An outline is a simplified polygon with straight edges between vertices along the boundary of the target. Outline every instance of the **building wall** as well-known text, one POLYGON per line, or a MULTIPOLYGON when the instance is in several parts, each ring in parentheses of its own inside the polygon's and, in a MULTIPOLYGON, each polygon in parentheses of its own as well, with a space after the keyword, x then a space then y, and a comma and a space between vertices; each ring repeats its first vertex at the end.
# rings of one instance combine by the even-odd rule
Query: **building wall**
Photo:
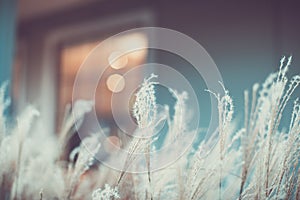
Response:
MULTIPOLYGON (((44 110, 53 110, 55 106, 55 81, 51 79, 57 76, 56 72, 45 68, 45 47, 51 33, 58 31, 68 26, 84 23, 99 19, 107 19, 120 16, 125 16, 135 12, 146 11, 152 13, 153 25, 177 30, 197 40, 209 53, 217 65, 223 77, 225 86, 230 90, 238 110, 243 104, 243 89, 251 89, 253 82, 262 82, 269 73, 277 69, 279 61, 282 55, 295 55, 291 73, 300 73, 300 25, 298 19, 300 18, 299 5, 298 1, 240 1, 236 0, 222 1, 204 1, 134 0, 132 1, 101 1, 79 6, 34 18, 24 20, 20 19, 19 30, 19 38, 26 41, 28 56, 26 66, 23 70, 27 77, 25 81, 27 101, 49 109, 44 110)), ((201 77, 197 76, 189 64, 171 54, 159 52, 154 55, 157 62, 169 65, 183 73, 199 90, 198 97, 205 102, 209 100, 208 95, 203 91, 205 87, 201 77)), ((210 112, 210 106, 202 105, 200 109, 204 116, 208 116, 210 112)), ((202 117, 202 125, 207 126, 209 118, 202 117)), ((116 32, 126 30, 126 26, 117 26, 116 32)), ((53 114, 47 117, 52 121, 55 115, 53 114)), ((135 27, 146 25, 137 23, 135 27)))

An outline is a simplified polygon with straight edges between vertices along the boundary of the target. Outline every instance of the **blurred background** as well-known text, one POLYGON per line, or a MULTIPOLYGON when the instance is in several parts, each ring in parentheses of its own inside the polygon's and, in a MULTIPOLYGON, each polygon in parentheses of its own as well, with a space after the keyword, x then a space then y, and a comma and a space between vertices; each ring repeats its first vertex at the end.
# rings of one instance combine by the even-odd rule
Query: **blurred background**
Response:
MULTIPOLYGON (((99 42, 114 34, 133 28, 148 26, 156 26, 173 29, 181 32, 198 41, 208 52, 220 70, 225 85, 230 91, 237 109, 243 106, 243 89, 250 89, 255 82, 262 82, 269 73, 278 69, 280 58, 284 55, 293 55, 294 59, 291 69, 291 74, 300 73, 300 1, 280 1, 272 0, 260 1, 256 0, 246 1, 231 0, 225 1, 211 1, 193 0, 189 1, 167 0, 129 0, 125 1, 105 0, 0 0, 0 82, 8 80, 10 84, 10 93, 12 97, 12 113, 19 113, 27 104, 34 104, 41 112, 41 116, 46 123, 45 131, 56 132, 60 126, 66 104, 71 102, 72 94, 72 89, 76 73, 87 55, 99 42)), ((150 60, 170 66, 182 73, 198 91, 197 95, 201 104, 201 126, 207 126, 210 119, 209 95, 204 91, 205 87, 202 79, 185 60, 168 52, 148 50, 131 54, 121 58, 111 64, 111 69, 107 70, 97 89, 97 96, 102 96, 97 101, 96 110, 102 117, 105 124, 113 131, 115 127, 112 117, 110 103, 112 93, 121 91, 126 88, 126 84, 135 84, 143 75, 115 87, 116 82, 122 80, 122 74, 134 66, 142 64, 150 60)), ((120 47, 128 45, 141 44, 147 44, 147 37, 137 32, 126 37, 117 38, 112 45, 120 47)), ((170 103, 162 87, 158 91, 160 103, 170 103)), ((88 79, 82 87, 82 99, 85 92, 90 87, 88 79)), ((116 52, 106 59, 112 59, 119 53, 116 52)))

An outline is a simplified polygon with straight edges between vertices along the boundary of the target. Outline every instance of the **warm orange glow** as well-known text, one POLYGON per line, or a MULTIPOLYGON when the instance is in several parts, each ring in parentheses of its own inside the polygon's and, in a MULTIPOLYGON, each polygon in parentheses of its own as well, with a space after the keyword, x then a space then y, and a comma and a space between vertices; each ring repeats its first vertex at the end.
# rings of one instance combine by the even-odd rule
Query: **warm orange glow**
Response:
MULTIPOLYGON (((112 93, 119 93, 118 95, 128 94, 130 88, 133 88, 141 77, 138 76, 125 81, 123 75, 129 70, 146 62, 148 52, 147 48, 148 44, 148 39, 146 35, 142 33, 133 33, 125 35, 119 36, 112 38, 109 44, 101 47, 102 48, 97 50, 102 53, 99 57, 88 57, 90 65, 95 66, 88 71, 91 75, 97 72, 100 67, 107 67, 98 83, 97 89, 95 95, 95 106, 97 114, 106 120, 110 120, 112 115, 111 110, 111 103, 112 93), (141 47, 145 47, 145 49, 141 49, 141 47), (107 64, 111 65, 108 68, 107 64)), ((61 59, 59 75, 58 108, 58 122, 62 121, 64 108, 67 103, 71 103, 73 86, 77 72, 82 64, 93 49, 102 41, 98 39, 93 39, 89 40, 85 40, 62 46, 61 53, 61 59)), ((93 82, 89 80, 88 75, 87 76, 87 81, 78 86, 79 93, 77 98, 84 99, 89 98, 88 92, 92 89, 93 82)), ((128 106, 125 102, 121 102, 114 108, 120 113, 126 112, 128 106)))

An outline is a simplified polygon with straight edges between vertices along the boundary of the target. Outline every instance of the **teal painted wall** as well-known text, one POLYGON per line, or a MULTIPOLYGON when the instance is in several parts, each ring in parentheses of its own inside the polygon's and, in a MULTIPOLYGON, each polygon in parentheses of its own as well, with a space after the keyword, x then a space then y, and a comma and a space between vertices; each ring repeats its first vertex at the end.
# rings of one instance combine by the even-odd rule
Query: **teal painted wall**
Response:
MULTIPOLYGON (((16 10, 17 0, 0 0, 0 83, 1 85, 4 81, 8 81, 10 86, 12 74, 12 70, 14 55, 15 38, 16 20, 16 10)), ((10 91, 10 89, 7 90, 10 91)))

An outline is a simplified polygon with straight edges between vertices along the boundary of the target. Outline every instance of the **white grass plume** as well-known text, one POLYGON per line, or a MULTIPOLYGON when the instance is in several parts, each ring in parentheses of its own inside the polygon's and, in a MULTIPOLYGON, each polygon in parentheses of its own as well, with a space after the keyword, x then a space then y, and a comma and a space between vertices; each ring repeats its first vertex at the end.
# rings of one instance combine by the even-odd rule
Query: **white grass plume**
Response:
POLYGON ((163 161, 171 156, 178 156, 180 152, 190 140, 190 136, 198 130, 190 130, 186 115, 189 108, 187 104, 188 94, 184 92, 180 93, 170 87, 170 92, 176 100, 174 118, 171 117, 167 105, 161 111, 157 104, 155 95, 156 75, 152 75, 144 81, 136 95, 136 102, 133 107, 133 115, 137 122, 137 129, 131 141, 122 147, 128 151, 129 155, 124 164, 123 172, 118 172, 94 161, 96 153, 101 150, 101 145, 96 135, 85 138, 82 143, 69 155, 70 159, 64 159, 65 146, 75 130, 75 124, 80 125, 85 114, 89 112, 93 106, 92 102, 86 101, 81 101, 72 109, 68 108, 61 133, 58 137, 48 135, 44 136, 42 130, 38 133, 34 133, 32 127, 39 113, 30 105, 17 119, 17 123, 12 130, 7 128, 7 120, 4 113, 9 103, 4 97, 5 85, 0 90, 0 199, 93 199, 97 200, 104 199, 185 199, 189 200, 206 199, 300 199, 300 174, 299 170, 300 146, 300 104, 298 98, 294 102, 293 109, 289 119, 289 124, 282 124, 283 113, 293 93, 300 83, 300 76, 295 76, 289 79, 287 74, 292 58, 283 57, 280 62, 279 71, 271 74, 263 84, 255 83, 251 91, 245 91, 245 106, 244 111, 236 110, 235 112, 244 112, 244 122, 237 125, 234 115, 234 102, 229 93, 223 85, 225 94, 222 96, 211 91, 218 100, 219 126, 215 134, 188 151, 173 164, 157 171, 151 172, 151 165, 157 162, 163 161), (167 135, 163 145, 170 145, 168 150, 154 156, 150 154, 157 139, 152 137, 156 127, 163 120, 167 121, 167 135), (126 171, 130 167, 137 169, 146 167, 135 161, 137 152, 145 154, 147 174, 134 174, 126 171), (217 144, 208 152, 206 146, 214 142, 217 137, 217 144), (280 130, 281 124, 287 128, 280 130), (88 146, 93 151, 86 151, 88 146), (176 143, 178 136, 181 141, 176 143))

